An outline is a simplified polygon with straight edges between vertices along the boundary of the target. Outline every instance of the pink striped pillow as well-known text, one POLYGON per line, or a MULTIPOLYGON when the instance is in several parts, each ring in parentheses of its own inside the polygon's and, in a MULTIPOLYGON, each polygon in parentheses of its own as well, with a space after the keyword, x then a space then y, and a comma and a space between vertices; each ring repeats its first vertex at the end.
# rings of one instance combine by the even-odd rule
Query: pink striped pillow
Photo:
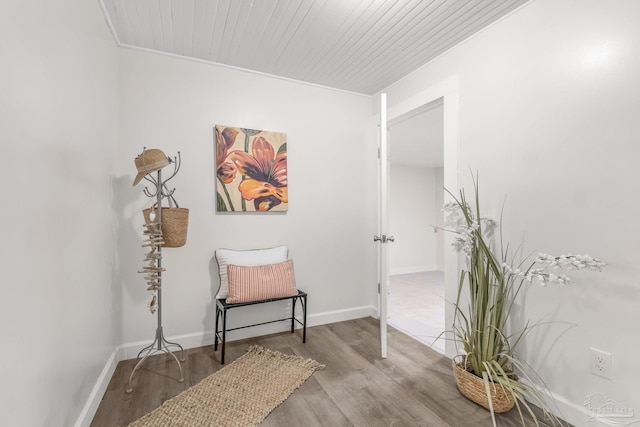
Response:
POLYGON ((297 295, 298 291, 295 284, 293 265, 293 261, 290 259, 280 263, 255 266, 242 266, 227 264, 227 271, 229 287, 229 294, 225 302, 230 304, 297 295))

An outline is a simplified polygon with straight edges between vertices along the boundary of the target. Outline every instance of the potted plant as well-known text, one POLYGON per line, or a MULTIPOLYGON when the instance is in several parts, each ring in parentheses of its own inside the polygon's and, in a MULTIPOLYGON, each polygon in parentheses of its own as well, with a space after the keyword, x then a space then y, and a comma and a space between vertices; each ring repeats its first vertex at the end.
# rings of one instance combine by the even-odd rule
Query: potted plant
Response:
POLYGON ((492 419, 495 427, 495 412, 505 412, 516 406, 521 420, 525 426, 524 412, 528 412, 539 426, 532 404, 539 407, 552 425, 562 425, 561 421, 549 409, 545 401, 544 394, 532 378, 537 378, 517 356, 518 346, 534 325, 526 324, 517 331, 509 331, 509 321, 514 305, 526 284, 533 282, 544 284, 567 284, 571 281, 567 275, 550 273, 548 268, 586 269, 600 271, 606 264, 587 255, 572 255, 552 256, 540 253, 532 262, 530 257, 514 266, 514 261, 519 251, 511 255, 508 245, 502 245, 501 231, 498 242, 493 241, 494 232, 497 227, 496 221, 482 216, 479 204, 477 176, 474 180, 474 204, 470 203, 462 189, 457 196, 447 190, 454 200, 445 205, 448 225, 454 225, 454 248, 466 256, 466 267, 461 271, 454 309, 453 335, 456 343, 462 346, 463 352, 452 361, 458 389, 468 398, 490 410, 492 419))

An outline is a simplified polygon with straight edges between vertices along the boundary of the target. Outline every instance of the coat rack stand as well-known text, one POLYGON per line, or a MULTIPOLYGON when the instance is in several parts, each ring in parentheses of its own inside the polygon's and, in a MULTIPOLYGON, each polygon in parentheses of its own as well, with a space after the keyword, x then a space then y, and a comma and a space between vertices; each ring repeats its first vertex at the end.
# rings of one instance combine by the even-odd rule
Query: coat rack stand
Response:
MULTIPOLYGON (((162 324, 162 270, 162 244, 153 245, 153 237, 149 236, 148 243, 143 244, 143 246, 151 246, 151 251, 148 255, 148 260, 151 253, 156 266, 153 268, 154 282, 153 289, 155 293, 155 301, 157 305, 157 326, 154 341, 148 346, 142 349, 138 354, 137 358, 140 359, 132 371, 129 378, 128 386, 125 390, 126 394, 133 392, 132 382, 133 376, 143 363, 151 356, 161 352, 171 355, 179 367, 180 377, 177 382, 184 382, 184 376, 181 362, 185 361, 183 348, 180 344, 168 341, 164 336, 162 324), (180 359, 170 350, 170 347, 176 347, 174 351, 180 350, 180 359)), ((157 178, 154 178, 151 174, 147 174, 144 178, 153 184, 153 189, 151 192, 146 186, 143 193, 150 198, 155 197, 157 206, 155 218, 150 218, 151 222, 157 223, 158 230, 161 230, 162 222, 162 200, 166 198, 171 198, 175 190, 169 191, 166 183, 176 175, 180 168, 180 152, 174 159, 169 159, 170 163, 174 163, 174 170, 170 177, 162 182, 162 170, 157 170, 157 178)), ((138 272, 143 272, 148 273, 148 271, 144 269, 138 272)), ((151 309, 153 313, 153 301, 151 309)))

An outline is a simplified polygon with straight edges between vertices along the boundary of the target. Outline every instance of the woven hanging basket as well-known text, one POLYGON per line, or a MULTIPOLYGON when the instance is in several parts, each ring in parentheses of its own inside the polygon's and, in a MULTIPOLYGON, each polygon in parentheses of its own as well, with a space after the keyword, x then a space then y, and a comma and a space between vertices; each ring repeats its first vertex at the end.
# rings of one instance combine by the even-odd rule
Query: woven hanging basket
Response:
MULTIPOLYGON (((164 243, 161 247, 180 247, 185 245, 187 239, 188 223, 189 209, 177 207, 163 207, 161 213, 162 227, 162 235, 164 243)), ((143 215, 146 223, 149 224, 151 222, 150 215, 152 211, 157 211, 157 207, 155 206, 143 210, 143 215)))
MULTIPOLYGON (((489 410, 489 400, 487 395, 483 378, 477 376, 465 369, 464 362, 460 360, 460 356, 453 359, 452 365, 457 386, 460 391, 465 397, 489 410)), ((512 409, 515 404, 514 397, 506 390, 501 386, 494 383, 490 384, 491 399, 495 413, 502 413, 507 412, 512 409)))

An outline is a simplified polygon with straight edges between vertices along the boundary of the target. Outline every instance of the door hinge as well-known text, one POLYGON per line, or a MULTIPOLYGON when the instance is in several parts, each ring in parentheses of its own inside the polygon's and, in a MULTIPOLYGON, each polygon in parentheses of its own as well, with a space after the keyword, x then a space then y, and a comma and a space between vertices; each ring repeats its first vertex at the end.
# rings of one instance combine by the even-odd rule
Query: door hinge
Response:
POLYGON ((378 283, 378 294, 382 293, 381 292, 381 285, 382 284, 378 283))

